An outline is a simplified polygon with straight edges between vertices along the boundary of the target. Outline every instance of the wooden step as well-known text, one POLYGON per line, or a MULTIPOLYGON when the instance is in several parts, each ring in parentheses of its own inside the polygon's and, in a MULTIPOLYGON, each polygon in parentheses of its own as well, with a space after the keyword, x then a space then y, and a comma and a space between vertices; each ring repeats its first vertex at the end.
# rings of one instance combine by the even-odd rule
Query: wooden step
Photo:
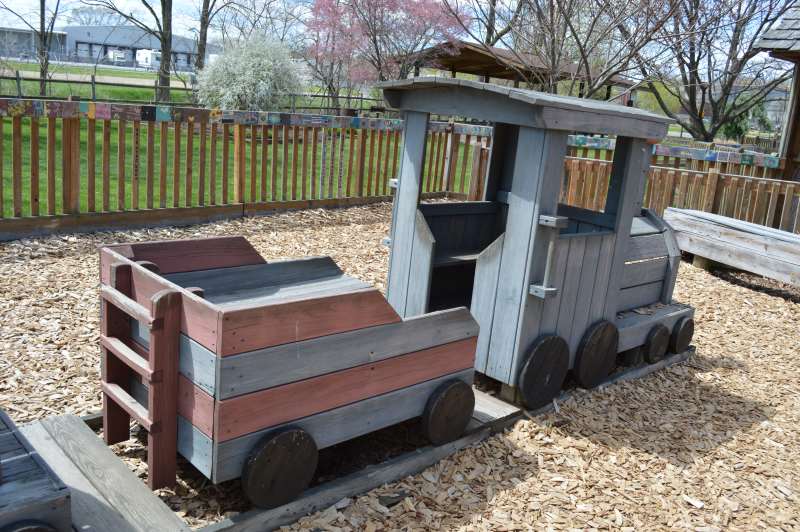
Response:
POLYGON ((20 431, 26 436, 31 445, 71 490, 73 523, 74 529, 83 532, 103 532, 188 531, 186 524, 163 503, 77 416, 68 415, 50 418, 21 427, 20 431))

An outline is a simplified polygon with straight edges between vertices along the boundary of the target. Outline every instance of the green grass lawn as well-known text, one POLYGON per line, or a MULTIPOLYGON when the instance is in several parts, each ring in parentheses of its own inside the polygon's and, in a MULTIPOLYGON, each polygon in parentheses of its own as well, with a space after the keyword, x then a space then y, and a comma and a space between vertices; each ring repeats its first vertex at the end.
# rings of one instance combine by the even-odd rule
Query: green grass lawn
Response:
MULTIPOLYGON (((154 98, 154 89, 149 87, 136 88, 132 87, 119 87, 100 85, 96 87, 96 98, 100 100, 114 100, 122 102, 152 102, 154 98)), ((87 84, 82 84, 63 82, 48 83, 48 96, 63 98, 71 96, 86 99, 91 99, 91 86, 87 84)), ((37 80, 24 80, 21 84, 23 97, 28 96, 37 96, 39 92, 39 85, 37 80)), ((0 94, 15 97, 17 93, 15 80, 0 80, 0 94)), ((181 90, 171 90, 171 98, 174 103, 191 103, 191 98, 188 92, 181 90)))
MULTIPOLYGON (((97 76, 110 76, 154 80, 156 76, 155 72, 150 71, 127 69, 119 69, 100 66, 96 68, 92 65, 67 65, 56 63, 50 64, 50 72, 55 73, 64 73, 77 76, 81 79, 88 79, 93 73, 97 76)), ((39 72, 39 63, 8 60, 0 62, 0 66, 13 72, 14 70, 39 72)))
MULTIPOLYGON (((320 130, 316 166, 312 168, 312 148, 309 140, 306 176, 302 175, 303 143, 289 141, 286 161, 282 142, 277 145, 275 163, 277 174, 274 195, 272 172, 273 147, 270 142, 263 154, 260 136, 256 139, 255 197, 251 197, 251 143, 245 145, 245 201, 260 201, 262 157, 266 157, 266 199, 279 201, 293 199, 292 190, 294 166, 293 149, 298 150, 296 159, 298 190, 294 197, 303 198, 300 186, 304 187, 306 198, 311 198, 311 182, 315 181, 315 198, 339 197, 339 179, 342 180, 343 196, 348 195, 346 191, 351 144, 360 140, 337 134, 333 173, 330 164, 331 141, 328 135, 324 148, 320 130), (344 137, 344 150, 339 150, 344 137), (323 149, 325 156, 323 168, 323 149)), ((377 141, 370 155, 370 138, 366 141, 363 185, 366 195, 380 195, 383 191, 383 183, 397 174, 392 165, 394 153, 394 137, 384 141, 380 162, 378 158, 378 132, 370 131, 377 141), (384 172, 388 156, 388 172, 384 172)), ((132 197, 136 193, 140 208, 146 208, 147 124, 142 122, 140 130, 138 187, 133 191, 133 123, 127 122, 125 133, 125 210, 132 209, 132 197)), ((186 163, 187 129, 185 124, 181 132, 179 157, 180 161, 178 205, 183 206, 199 206, 200 132, 194 132, 192 155, 192 190, 188 202, 186 196, 186 163)), ((160 144, 166 140, 167 150, 165 206, 172 207, 174 203, 173 191, 174 175, 173 171, 175 132, 171 127, 165 139, 161 138, 159 125, 156 123, 154 141, 154 207, 160 206, 159 180, 160 172, 160 144)), ((2 171, 3 179, 3 216, 9 217, 13 215, 12 171, 12 122, 6 118, 3 127, 2 171)), ((30 215, 30 195, 31 185, 30 120, 25 117, 22 121, 21 175, 23 216, 30 215)), ((211 204, 210 164, 216 165, 216 183, 213 193, 217 204, 222 204, 222 127, 218 126, 218 138, 216 153, 211 153, 209 134, 206 161, 204 204, 211 204)), ((109 148, 109 210, 121 210, 118 200, 119 183, 118 160, 118 121, 112 121, 109 148)), ((39 188, 40 214, 47 214, 47 120, 39 120, 39 188)), ((91 133, 87 131, 87 122, 82 119, 80 141, 81 166, 80 212, 88 212, 88 178, 87 139, 91 133)), ((95 132, 95 210, 103 211, 102 170, 102 128, 99 120, 95 132)), ((61 126, 58 120, 55 142, 55 195, 56 213, 62 213, 61 126)), ((463 157, 465 146, 461 143, 457 159, 455 191, 461 190, 461 165, 466 161, 464 190, 469 190, 469 180, 472 170, 472 156, 463 157)), ((229 204, 234 201, 233 145, 231 128, 230 151, 227 188, 229 204)), ((357 159, 354 155, 352 184, 355 188, 357 159)), ((426 163, 424 189, 428 191, 428 167, 426 163)), ((429 139, 428 153, 434 154, 436 148, 429 139)))

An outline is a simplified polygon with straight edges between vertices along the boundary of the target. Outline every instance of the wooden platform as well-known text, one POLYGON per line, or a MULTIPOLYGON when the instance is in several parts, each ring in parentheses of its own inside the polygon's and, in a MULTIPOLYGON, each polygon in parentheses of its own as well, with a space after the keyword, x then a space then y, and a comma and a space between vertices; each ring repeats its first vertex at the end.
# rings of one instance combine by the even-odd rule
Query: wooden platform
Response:
POLYGON ((46 419, 20 427, 22 433, 39 455, 55 472, 71 491, 72 503, 72 523, 75 530, 82 532, 116 532, 189 531, 188 526, 145 485, 103 442, 78 416, 66 415, 46 419))

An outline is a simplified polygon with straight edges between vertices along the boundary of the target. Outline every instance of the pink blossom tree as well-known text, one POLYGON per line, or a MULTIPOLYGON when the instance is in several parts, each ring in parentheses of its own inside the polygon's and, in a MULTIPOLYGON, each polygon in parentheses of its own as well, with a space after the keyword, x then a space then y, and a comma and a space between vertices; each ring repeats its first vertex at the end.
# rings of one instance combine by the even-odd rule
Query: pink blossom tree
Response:
POLYGON ((361 82, 407 78, 422 59, 417 52, 432 45, 457 39, 463 32, 462 20, 439 0, 314 0, 307 26, 310 44, 307 48, 307 58, 313 74, 331 94, 338 94, 342 89, 361 82))

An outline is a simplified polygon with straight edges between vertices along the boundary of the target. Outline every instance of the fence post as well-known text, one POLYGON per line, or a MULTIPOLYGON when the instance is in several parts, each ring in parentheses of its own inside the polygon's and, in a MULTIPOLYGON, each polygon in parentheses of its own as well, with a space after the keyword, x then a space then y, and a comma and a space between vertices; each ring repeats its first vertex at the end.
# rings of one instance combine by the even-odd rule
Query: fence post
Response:
POLYGON ((717 183, 719 179, 719 170, 716 168, 710 168, 707 177, 702 206, 702 210, 706 212, 713 212, 713 208, 715 203, 715 199, 717 188, 717 183))
POLYGON ((90 80, 91 78, 91 98, 93 101, 96 100, 96 93, 95 76, 96 75, 92 74, 90 80))
POLYGON ((15 79, 16 83, 17 95, 18 98, 22 98, 21 78, 19 70, 15 70, 15 79))
POLYGON ((244 203, 245 170, 245 132, 244 125, 240 124, 234 124, 234 203, 244 203))

